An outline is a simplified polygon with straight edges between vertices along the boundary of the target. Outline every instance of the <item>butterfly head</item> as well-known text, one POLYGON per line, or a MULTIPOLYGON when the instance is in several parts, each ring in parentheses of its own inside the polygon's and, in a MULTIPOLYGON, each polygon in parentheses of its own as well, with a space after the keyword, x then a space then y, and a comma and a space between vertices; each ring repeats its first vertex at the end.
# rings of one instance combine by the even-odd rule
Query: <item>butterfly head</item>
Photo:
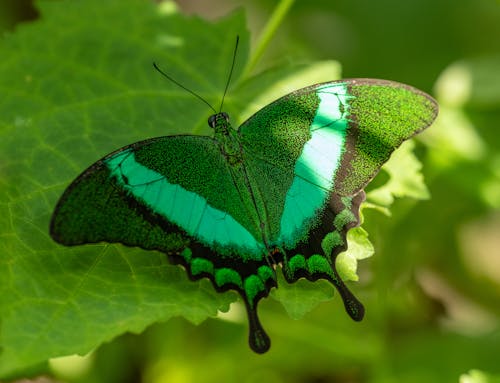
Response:
POLYGON ((215 130, 215 133, 221 133, 227 135, 230 129, 229 116, 227 113, 223 112, 219 112, 219 113, 211 115, 208 120, 208 125, 215 130))

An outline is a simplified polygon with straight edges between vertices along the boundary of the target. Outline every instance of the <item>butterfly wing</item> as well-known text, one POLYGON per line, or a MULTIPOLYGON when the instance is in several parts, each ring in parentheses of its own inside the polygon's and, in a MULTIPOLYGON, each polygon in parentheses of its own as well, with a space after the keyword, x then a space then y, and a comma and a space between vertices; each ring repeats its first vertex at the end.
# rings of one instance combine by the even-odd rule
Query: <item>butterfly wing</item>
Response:
POLYGON ((171 136, 157 138, 133 144, 107 156, 83 172, 66 190, 57 205, 52 218, 50 231, 53 238, 61 244, 74 245, 104 241, 157 250, 167 253, 174 262, 183 264, 192 280, 207 276, 218 291, 237 290, 243 298, 248 308, 251 331, 250 344, 255 351, 264 352, 269 348, 269 339, 261 327, 256 314, 256 306, 259 299, 268 295, 270 288, 276 284, 275 270, 265 261, 266 249, 260 238, 258 219, 244 184, 243 175, 228 164, 220 150, 219 144, 211 138, 195 136, 171 136))
POLYGON ((326 278, 336 286, 341 294, 348 312, 356 321, 363 317, 363 307, 350 293, 340 279, 335 269, 335 256, 346 248, 346 234, 349 229, 359 224, 359 205, 364 198, 363 189, 402 142, 429 126, 437 115, 437 104, 432 98, 417 89, 401 84, 384 80, 354 79, 320 84, 301 89, 281 98, 265 107, 240 126, 239 131, 244 152, 247 171, 266 214, 266 228, 269 241, 282 249, 284 273, 288 281, 292 282, 303 276, 311 280, 326 278))

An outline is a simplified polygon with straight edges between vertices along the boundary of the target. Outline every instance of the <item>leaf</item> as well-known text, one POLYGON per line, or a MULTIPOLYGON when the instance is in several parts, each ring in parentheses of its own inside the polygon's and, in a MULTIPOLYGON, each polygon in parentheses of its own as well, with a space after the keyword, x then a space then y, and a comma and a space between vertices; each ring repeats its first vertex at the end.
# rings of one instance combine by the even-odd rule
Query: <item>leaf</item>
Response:
POLYGON ((440 115, 436 122, 435 127, 421 136, 425 143, 432 149, 430 153, 432 161, 441 169, 460 166, 463 161, 472 162, 478 162, 486 159, 491 150, 490 146, 495 146, 495 140, 490 141, 480 133, 481 129, 477 126, 477 121, 471 118, 470 110, 488 111, 492 112, 491 122, 486 121, 487 114, 483 113, 482 119, 485 125, 496 124, 495 110, 500 106, 500 75, 497 68, 500 64, 500 55, 459 61, 452 64, 443 71, 436 82, 436 92, 441 108, 440 115))
POLYGON ((484 110, 496 110, 500 105, 500 73, 498 69, 500 65, 500 55, 492 55, 466 60, 461 60, 452 64, 443 71, 436 83, 436 94, 441 104, 454 108, 459 108, 465 106, 473 107, 484 110))
MULTIPOLYGON (((241 114, 246 119, 269 103, 284 95, 292 92, 295 90, 318 83, 337 80, 341 78, 341 67, 339 63, 331 60, 320 61, 304 66, 296 66, 292 68, 287 67, 281 68, 274 68, 263 73, 258 76, 258 81, 254 78, 251 84, 257 96, 244 105, 242 105, 241 114), (270 83, 268 77, 271 76, 275 78, 278 73, 283 78, 278 81, 274 81, 270 83)), ((237 93, 245 94, 249 90, 249 86, 241 90, 237 93)))
POLYGON ((277 270, 279 288, 271 291, 270 296, 281 303, 289 316, 293 319, 299 319, 312 310, 319 304, 333 298, 334 292, 333 286, 328 282, 324 280, 320 280, 315 282, 311 282, 305 279, 299 279, 296 283, 290 284, 284 279, 281 270, 277 270))
POLYGON ((462 374, 459 379, 459 383, 496 383, 500 382, 500 375, 491 375, 486 373, 481 370, 476 369, 472 369, 466 374, 462 374))
POLYGON ((347 234, 348 247, 347 251, 340 253, 337 257, 336 264, 339 274, 344 281, 358 281, 358 277, 356 273, 357 269, 357 261, 371 257, 374 253, 374 249, 373 245, 368 238, 368 233, 361 227, 357 227, 350 230, 347 234))
POLYGON ((426 199, 430 198, 429 192, 423 180, 423 176, 421 172, 422 165, 413 153, 414 146, 414 142, 410 140, 403 143, 400 148, 393 153, 390 159, 382 168, 389 176, 389 180, 383 185, 367 193, 367 200, 372 203, 386 207, 390 206, 393 202, 395 197, 410 197, 416 199, 426 199))
MULTIPOLYGON (((236 298, 235 293, 217 294, 207 279, 195 283, 188 280, 182 268, 169 265, 163 254, 118 245, 100 244, 68 248, 55 244, 48 235, 48 225, 54 205, 64 189, 81 171, 106 154, 120 147, 146 138, 179 133, 210 134, 206 121, 211 111, 196 98, 160 76, 152 67, 153 60, 171 76, 218 108, 227 79, 236 36, 240 35, 240 45, 231 87, 223 108, 237 121, 242 121, 249 105, 258 106, 270 85, 304 82, 312 67, 319 82, 338 78, 338 64, 327 62, 311 66, 283 67, 265 72, 239 85, 237 81, 247 59, 249 38, 243 13, 238 12, 214 24, 179 14, 166 2, 157 8, 149 3, 131 0, 89 1, 61 3, 39 1, 41 17, 38 21, 20 26, 15 33, 4 38, 0 47, 0 56, 9 58, 0 62, 0 86, 9 96, 1 100, 0 107, 0 316, 0 377, 54 357, 76 353, 83 354, 124 332, 139 332, 154 322, 165 321, 174 316, 182 316, 196 324, 227 309, 236 298)), ((304 287, 302 282, 297 285, 297 294, 304 296, 302 305, 313 306, 322 292, 318 285, 304 287)), ((277 94, 290 90, 274 85, 271 91, 277 94)), ((294 298, 282 297, 284 305, 294 298)))
POLYGON ((39 21, 20 26, 15 33, 4 38, 0 47, 0 56, 7 59, 0 61, 0 84, 3 95, 0 104, 0 346, 0 375, 4 376, 55 356, 86 352, 126 331, 139 332, 152 323, 180 315, 195 323, 226 309, 236 296, 232 293, 218 295, 207 280, 196 283, 189 281, 182 268, 169 265, 163 254, 127 248, 119 245, 95 245, 67 248, 55 244, 48 235, 48 224, 55 202, 70 181, 94 161, 119 147, 148 137, 204 130, 209 113, 206 106, 183 90, 162 78, 152 67, 153 59, 171 75, 215 104, 220 100, 228 72, 236 34, 242 39, 235 74, 240 73, 248 51, 248 37, 242 12, 237 13, 215 24, 173 13, 159 13, 151 3, 128 0, 101 1, 91 0, 84 2, 38 2, 42 16, 39 21))
POLYGON ((454 187, 472 194, 478 194, 485 204, 495 209, 500 208, 500 156, 498 152, 498 136, 496 130, 500 100, 500 74, 497 68, 500 64, 500 55, 493 55, 464 59, 451 64, 440 74, 435 87, 440 106, 440 115, 434 127, 420 136, 429 149, 429 164, 436 174, 454 173, 454 187))

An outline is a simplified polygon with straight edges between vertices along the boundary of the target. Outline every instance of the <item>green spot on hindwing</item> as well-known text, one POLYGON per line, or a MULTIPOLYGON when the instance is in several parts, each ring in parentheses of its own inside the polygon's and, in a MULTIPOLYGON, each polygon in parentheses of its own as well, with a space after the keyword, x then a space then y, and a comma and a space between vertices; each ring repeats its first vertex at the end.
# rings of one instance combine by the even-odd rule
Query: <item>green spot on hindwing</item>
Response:
POLYGON ((327 234, 322 241, 321 246, 325 254, 331 254, 332 252, 335 248, 343 246, 345 244, 343 236, 337 231, 335 231, 327 234))
POLYGON ((213 275, 214 273, 214 266, 212 262, 206 259, 202 258, 195 258, 190 264, 191 274, 194 276, 201 274, 206 273, 213 275))
POLYGON ((243 284, 242 279, 238 272, 232 269, 228 268, 220 268, 215 271, 215 282, 217 286, 221 287, 225 285, 234 285, 243 290, 243 284))
POLYGON ((257 271, 257 274, 259 277, 264 283, 269 280, 274 280, 275 278, 275 274, 274 270, 270 267, 266 265, 263 265, 259 267, 257 271))
POLYGON ((192 256, 192 252, 190 248, 186 248, 181 252, 180 252, 179 256, 183 258, 186 263, 189 263, 191 260, 192 256))
POLYGON ((286 264, 287 266, 286 270, 288 278, 289 279, 295 279, 296 274, 301 270, 307 270, 306 261, 304 256, 300 254, 298 254, 291 257, 286 264))
POLYGON ((342 211, 335 217, 334 221, 334 225, 337 230, 341 230, 346 226, 351 223, 356 221, 356 217, 354 215, 350 210, 346 209, 342 211))
POLYGON ((244 284, 244 288, 246 296, 251 307, 253 307, 253 303, 256 297, 261 293, 265 292, 266 288, 262 280, 256 275, 251 275, 245 279, 244 284))
POLYGON ((307 262, 307 266, 308 270, 311 275, 318 274, 326 274, 333 277, 332 267, 328 260, 324 256, 316 254, 308 258, 307 262))

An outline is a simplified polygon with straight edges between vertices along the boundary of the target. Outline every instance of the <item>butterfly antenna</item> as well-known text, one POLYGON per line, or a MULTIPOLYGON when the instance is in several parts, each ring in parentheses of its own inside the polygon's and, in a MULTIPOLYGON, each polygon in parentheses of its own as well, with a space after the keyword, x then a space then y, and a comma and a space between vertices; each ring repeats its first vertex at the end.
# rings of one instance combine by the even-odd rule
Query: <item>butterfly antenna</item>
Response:
POLYGON ((233 55, 231 67, 227 82, 225 88, 220 107, 219 112, 219 114, 222 110, 223 105, 225 96, 227 92, 230 82, 235 64, 236 56, 239 43, 239 35, 236 36, 236 41, 233 55))
POLYGON ((218 113, 217 112, 206 100, 196 93, 184 86, 160 69, 157 64, 153 61, 153 65, 156 70, 165 77, 176 85, 190 93, 199 99, 211 108, 214 112, 214 113, 218 113))

